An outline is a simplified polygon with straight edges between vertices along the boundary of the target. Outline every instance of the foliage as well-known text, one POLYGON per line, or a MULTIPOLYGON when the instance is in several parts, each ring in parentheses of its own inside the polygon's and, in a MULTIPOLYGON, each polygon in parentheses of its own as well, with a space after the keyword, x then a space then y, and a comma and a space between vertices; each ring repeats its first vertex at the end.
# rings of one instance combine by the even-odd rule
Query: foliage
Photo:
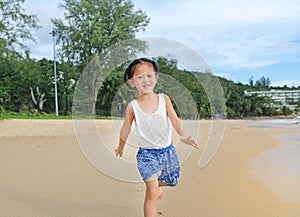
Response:
MULTIPOLYGON (((28 56, 25 58, 10 58, 9 60, 0 58, 0 69, 1 73, 0 88, 0 105, 5 111, 24 112, 30 112, 37 108, 33 103, 30 92, 30 87, 35 91, 37 87, 41 93, 45 93, 46 100, 43 111, 49 113, 54 112, 54 89, 53 78, 54 80, 53 69, 53 61, 44 59, 37 61, 28 56)), ((74 91, 76 81, 79 77, 75 67, 66 63, 60 64, 59 62, 57 68, 60 73, 58 81, 60 104, 60 110, 62 110, 64 115, 70 114, 72 95, 74 91)))
POLYGON ((296 106, 295 111, 296 112, 300 113, 300 99, 299 99, 296 106))
POLYGON ((26 40, 30 40, 35 41, 31 33, 31 30, 41 28, 37 25, 38 20, 36 15, 30 15, 26 14, 24 9, 22 8, 21 4, 23 4, 25 0, 1 0, 0 3, 0 55, 10 56, 9 50, 14 51, 18 48, 23 48, 21 49, 28 48, 22 43, 26 40))
MULTIPOLYGON (((134 39, 136 33, 145 29, 149 22, 149 19, 144 12, 140 10, 134 11, 134 6, 131 1, 123 0, 64 0, 64 4, 59 5, 65 10, 64 17, 65 22, 61 19, 52 19, 55 29, 54 33, 58 38, 61 48, 59 51, 60 55, 66 60, 77 65, 82 73, 85 69, 89 84, 88 94, 93 105, 90 111, 92 115, 95 115, 95 106, 97 95, 97 90, 101 84, 97 77, 93 77, 93 72, 89 67, 91 66, 90 61, 94 60, 93 58, 98 55, 106 55, 106 49, 125 40, 134 39)), ((142 49, 145 47, 140 45, 138 48, 142 49)))
MULTIPOLYGON (((292 111, 285 107, 281 110, 275 109, 281 105, 278 105, 271 99, 267 97, 259 97, 255 95, 245 97, 244 90, 254 90, 259 88, 239 83, 235 83, 224 78, 214 76, 209 73, 193 73, 183 70, 178 70, 176 60, 169 60, 163 57, 159 57, 155 59, 158 63, 160 70, 159 81, 156 88, 156 92, 164 92, 170 96, 176 110, 181 117, 186 119, 211 118, 211 114, 215 114, 211 105, 211 100, 209 96, 209 91, 215 92, 211 79, 215 78, 220 82, 224 96, 223 97, 227 107, 220 110, 226 112, 228 118, 241 118, 261 116, 289 115, 292 111), (206 89, 211 84, 212 89, 206 89)), ((0 89, 0 99, 1 113, 14 112, 39 116, 39 114, 54 113, 53 60, 42 59, 38 61, 29 57, 23 58, 16 56, 8 61, 0 58, 0 68, 1 72, 0 89), (35 90, 38 86, 41 93, 45 93, 47 101, 45 103, 44 110, 36 115, 37 108, 33 103, 30 94, 30 86, 35 90)), ((136 91, 128 87, 123 81, 123 74, 126 64, 115 69, 107 76, 106 76, 97 92, 96 116, 115 116, 122 117, 126 106, 136 95, 136 91)), ((57 62, 58 80, 59 114, 67 116, 71 114, 72 110, 73 95, 80 75, 78 68, 71 63, 62 62, 57 62)), ((296 113, 299 109, 300 105, 298 100, 296 107, 296 113)), ((78 103, 84 103, 84 99, 78 103)))
POLYGON ((286 107, 288 106, 283 106, 282 111, 283 115, 291 115, 293 113, 290 108, 286 107))
MULTIPOLYGON (((136 91, 128 87, 123 81, 123 71, 136 52, 145 49, 145 44, 134 38, 136 33, 144 30, 149 23, 149 19, 144 12, 140 10, 134 11, 134 7, 131 1, 121 0, 65 0, 61 6, 65 11, 65 21, 58 19, 52 19, 55 29, 54 33, 60 46, 57 64, 58 77, 57 81, 58 89, 59 113, 69 119, 73 109, 78 105, 85 107, 96 116, 113 116, 122 117, 127 104, 136 96, 136 91), (124 64, 115 66, 115 62, 124 62, 124 64), (88 96, 83 92, 87 89, 88 96)), ((33 15, 27 15, 21 7, 24 0, 1 0, 0 6, 0 118, 53 118, 55 109, 54 102, 54 86, 53 61, 46 59, 37 60, 30 58, 30 53, 23 43, 26 39, 33 40, 30 29, 38 29, 37 17, 33 15), (30 92, 31 87, 34 91, 38 88, 41 94, 45 94, 46 103, 40 112, 33 102, 30 92), (26 48, 24 54, 18 53, 16 47, 26 48)), ((186 119, 211 118, 220 114, 226 114, 228 118, 244 118, 262 116, 287 115, 300 111, 300 102, 290 101, 297 108, 292 112, 287 106, 283 107, 269 97, 245 96, 245 91, 253 91, 274 89, 279 90, 299 90, 300 87, 270 87, 270 79, 263 76, 255 82, 251 77, 248 84, 235 83, 207 72, 191 72, 179 69, 177 60, 160 57, 155 57, 160 69, 159 80, 155 91, 165 93, 169 95, 176 110, 180 117, 186 119)))
POLYGON ((64 57, 67 57, 72 62, 86 66, 89 61, 96 55, 100 54, 107 48, 116 43, 129 39, 134 38, 136 32, 145 29, 149 22, 149 18, 147 18, 146 14, 140 10, 136 11, 133 11, 134 6, 131 1, 119 0, 105 0, 101 1, 95 0, 64 0, 64 4, 59 5, 65 10, 64 17, 66 23, 61 19, 52 19, 52 21, 55 26, 58 37, 58 41, 60 41, 62 46, 61 51, 64 57))

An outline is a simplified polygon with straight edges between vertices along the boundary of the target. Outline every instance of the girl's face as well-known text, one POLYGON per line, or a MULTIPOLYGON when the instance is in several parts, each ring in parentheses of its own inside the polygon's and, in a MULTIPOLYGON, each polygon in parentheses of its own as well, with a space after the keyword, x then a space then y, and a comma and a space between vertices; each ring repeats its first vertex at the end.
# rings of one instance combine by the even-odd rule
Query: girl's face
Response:
POLYGON ((158 75, 156 74, 154 69, 151 63, 145 62, 136 65, 133 76, 129 81, 129 82, 133 88, 134 87, 138 90, 139 94, 152 93, 154 89, 158 79, 158 75))

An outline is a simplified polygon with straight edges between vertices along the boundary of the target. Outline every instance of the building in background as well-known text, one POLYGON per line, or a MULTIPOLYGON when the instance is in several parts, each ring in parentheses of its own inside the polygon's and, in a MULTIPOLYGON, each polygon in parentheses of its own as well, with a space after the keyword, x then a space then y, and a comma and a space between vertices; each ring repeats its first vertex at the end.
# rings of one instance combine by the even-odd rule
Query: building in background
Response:
POLYGON ((268 91, 245 91, 245 95, 247 96, 256 95, 260 97, 269 97, 275 101, 278 102, 278 105, 274 105, 275 109, 277 107, 281 109, 281 108, 285 106, 291 109, 291 110, 295 110, 296 107, 300 98, 300 90, 272 90, 268 91))

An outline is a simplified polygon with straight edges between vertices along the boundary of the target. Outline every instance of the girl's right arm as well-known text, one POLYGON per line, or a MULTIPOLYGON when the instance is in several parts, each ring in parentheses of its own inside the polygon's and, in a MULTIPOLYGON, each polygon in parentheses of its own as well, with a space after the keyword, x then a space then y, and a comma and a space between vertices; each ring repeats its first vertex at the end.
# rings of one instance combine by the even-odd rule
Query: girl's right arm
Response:
POLYGON ((125 114, 125 118, 124 122, 120 131, 120 135, 118 148, 115 150, 116 154, 116 156, 118 156, 122 157, 125 144, 126 144, 127 139, 130 132, 132 123, 134 119, 134 114, 133 109, 131 103, 129 103, 126 109, 125 114))

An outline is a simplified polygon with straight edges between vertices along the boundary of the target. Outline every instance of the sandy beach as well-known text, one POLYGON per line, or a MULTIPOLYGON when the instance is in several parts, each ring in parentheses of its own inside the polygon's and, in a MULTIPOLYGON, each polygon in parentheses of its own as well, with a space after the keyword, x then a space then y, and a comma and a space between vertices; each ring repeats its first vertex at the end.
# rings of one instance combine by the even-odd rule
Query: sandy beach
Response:
MULTIPOLYGON (((122 181, 111 177, 101 172, 91 164, 78 144, 72 120, 5 120, 0 122, 0 217, 135 217, 142 217, 142 210, 145 187, 143 183, 122 181)), ((264 175, 257 165, 253 167, 253 159, 261 156, 265 151, 280 147, 279 141, 274 135, 290 134, 294 132, 280 129, 261 128, 253 126, 249 126, 248 121, 226 121, 226 126, 220 147, 213 159, 203 168, 199 168, 199 160, 210 131, 210 121, 200 121, 201 129, 198 139, 201 148, 192 152, 182 165, 180 178, 178 186, 164 189, 164 198, 158 202, 158 211, 157 216, 174 217, 259 217, 281 217, 300 216, 300 201, 286 199, 287 195, 283 198, 281 194, 269 188, 260 180, 264 175)), ((104 141, 109 144, 111 151, 117 145, 116 130, 110 120, 96 120, 97 129, 105 135, 104 141)), ((134 156, 133 150, 128 149, 127 158, 132 160, 134 156)), ((114 166, 110 161, 108 166, 114 166)), ((177 146, 185 146, 178 143, 177 146)))

